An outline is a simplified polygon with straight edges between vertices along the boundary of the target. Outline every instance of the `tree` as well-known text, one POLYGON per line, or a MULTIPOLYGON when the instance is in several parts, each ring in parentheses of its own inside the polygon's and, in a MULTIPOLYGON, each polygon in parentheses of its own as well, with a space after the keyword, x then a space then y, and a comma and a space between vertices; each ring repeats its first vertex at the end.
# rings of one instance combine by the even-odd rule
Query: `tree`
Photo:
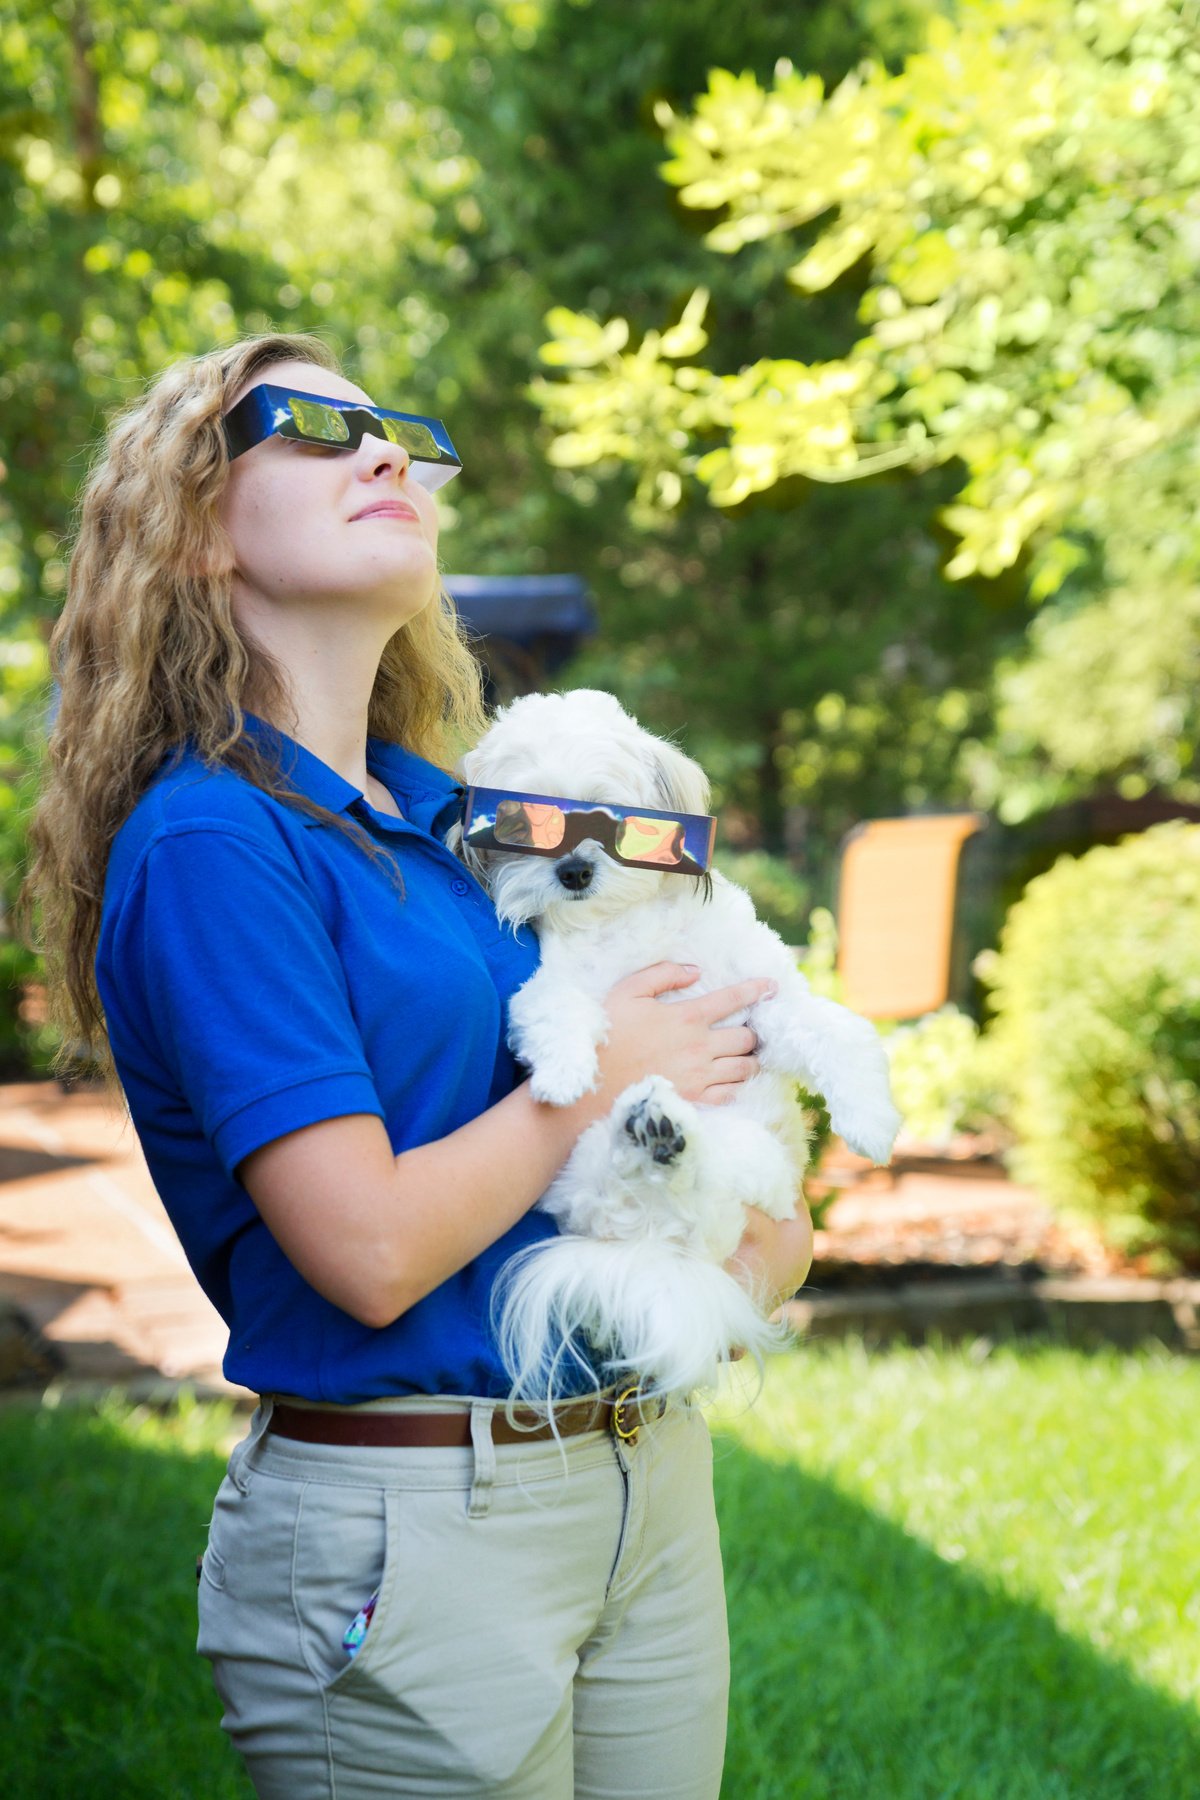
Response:
MULTIPOLYGON (((680 305, 711 256, 666 210, 629 204, 651 179, 659 152, 654 103, 682 105, 717 56, 769 72, 794 13, 781 3, 740 15, 712 0, 660 0, 635 11, 558 0, 486 6, 478 0, 409 0, 394 8, 301 6, 280 12, 215 0, 202 12, 162 4, 137 26, 108 0, 47 12, 23 3, 6 43, 11 79, 0 165, 16 223, 3 422, 11 471, 0 532, 0 582, 9 581, 4 626, 29 660, 8 666, 0 741, 14 758, 44 675, 44 642, 66 577, 62 549, 75 488, 107 411, 170 358, 276 321, 330 332, 367 386, 451 417, 467 468, 451 492, 445 544, 452 566, 486 571, 582 568, 601 598, 604 638, 577 674, 613 685, 658 728, 686 728, 752 835, 778 848, 809 806, 808 851, 824 868, 841 833, 867 808, 917 804, 944 792, 955 746, 981 718, 979 698, 994 644, 1012 635, 1002 606, 967 620, 949 612, 923 520, 931 503, 909 484, 779 512, 768 499, 754 521, 727 522, 700 505, 649 532, 623 519, 584 474, 545 467, 536 410, 525 396, 546 311, 556 294, 594 308, 615 299, 635 318, 680 305)), ((765 348, 805 308, 781 283, 785 246, 767 243, 727 268, 718 292, 730 340, 765 348)), ((891 52, 913 37, 912 10, 881 0, 813 8, 804 39, 833 81, 882 29, 891 52)), ((853 296, 835 293, 809 330, 834 348, 852 316, 853 296)))
POLYGON ((727 254, 787 243, 790 285, 813 297, 858 279, 866 335, 829 356, 706 362, 707 295, 695 292, 671 330, 647 330, 634 350, 625 320, 557 310, 542 357, 566 377, 537 384, 537 399, 558 434, 551 453, 564 468, 635 466, 642 511, 668 511, 694 482, 727 509, 790 478, 839 483, 888 466, 960 468, 967 478, 940 517, 956 541, 945 572, 952 581, 1018 571, 1035 601, 1059 602, 1001 684, 1008 740, 1027 798, 1109 773, 1131 789, 1162 778, 1195 791, 1195 683, 1200 552, 1192 445, 1200 404, 1200 304, 1193 275, 1200 220, 1200 65, 1193 0, 1096 7, 1081 0, 974 0, 954 22, 931 17, 925 46, 894 73, 869 61, 834 88, 781 62, 769 87, 752 75, 716 71, 690 115, 659 107, 672 157, 664 171, 686 206, 718 220, 707 233, 709 248, 727 254), (1147 646, 1136 714, 1102 751, 1092 728, 1099 682, 1108 694, 1122 681, 1126 631, 1147 646), (1083 626, 1072 615, 1103 595, 1105 609, 1083 626))
MULTIPOLYGON (((772 5, 741 14, 711 0, 661 0, 638 10, 566 3, 545 6, 534 42, 518 47, 498 30, 488 41, 488 79, 477 84, 461 63, 442 97, 463 133, 465 151, 494 178, 472 190, 481 215, 469 243, 471 266, 447 309, 479 359, 470 412, 487 464, 488 517, 464 503, 455 540, 484 568, 538 567, 529 557, 584 570, 600 598, 603 636, 573 667, 570 678, 615 688, 654 729, 678 729, 715 774, 728 839, 740 824, 752 838, 802 854, 829 898, 838 840, 866 812, 927 804, 962 792, 953 764, 959 743, 988 725, 986 690, 995 647, 1020 637, 1019 595, 996 589, 973 612, 953 607, 925 521, 949 486, 941 470, 864 490, 787 490, 750 500, 734 518, 708 508, 693 486, 671 513, 627 514, 631 480, 599 486, 589 468, 559 464, 550 483, 528 464, 538 440, 536 413, 511 399, 529 380, 545 311, 555 301, 596 313, 616 306, 635 333, 679 312, 712 263, 693 216, 642 200, 661 154, 654 105, 680 107, 720 56, 767 77, 796 23, 795 8, 772 5)), ((766 240, 711 273, 721 350, 757 354, 800 330, 832 355, 854 326, 854 285, 806 303, 782 281, 790 247, 766 240)), ((914 40, 918 9, 860 5, 812 7, 800 28, 813 58, 834 81, 881 31, 890 56, 914 40)))

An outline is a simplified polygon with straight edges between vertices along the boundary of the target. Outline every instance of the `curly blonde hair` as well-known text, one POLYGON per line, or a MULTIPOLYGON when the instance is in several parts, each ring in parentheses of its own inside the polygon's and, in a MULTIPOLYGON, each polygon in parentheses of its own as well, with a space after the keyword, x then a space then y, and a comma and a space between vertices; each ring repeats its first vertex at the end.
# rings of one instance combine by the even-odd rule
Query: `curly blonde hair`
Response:
MULTIPOLYGON (((233 548, 217 514, 230 467, 220 420, 239 389, 271 364, 297 358, 340 373, 337 358, 321 339, 301 334, 269 334, 241 339, 215 352, 175 363, 116 417, 82 491, 65 603, 50 639, 50 668, 59 685, 59 706, 39 768, 38 797, 29 825, 30 863, 13 910, 21 941, 44 960, 47 1022, 60 1037, 51 1071, 68 1076, 90 1060, 113 1101, 122 1098, 94 972, 108 855, 114 838, 167 754, 189 739, 206 764, 231 768, 267 794, 347 834, 403 888, 395 865, 354 821, 294 792, 244 729, 244 711, 255 713, 286 731, 291 699, 285 667, 238 626, 232 605, 233 548)), ((444 586, 436 602, 413 616, 385 646, 369 701, 367 731, 444 766, 485 727, 481 672, 444 586)))

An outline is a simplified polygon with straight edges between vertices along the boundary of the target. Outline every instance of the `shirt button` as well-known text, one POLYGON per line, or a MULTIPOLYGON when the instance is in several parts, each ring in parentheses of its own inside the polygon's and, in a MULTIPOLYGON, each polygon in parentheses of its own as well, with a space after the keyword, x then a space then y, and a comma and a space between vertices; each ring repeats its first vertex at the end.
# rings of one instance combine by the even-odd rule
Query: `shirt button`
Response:
POLYGON ((457 878, 451 882, 452 893, 461 896, 466 895, 469 891, 469 884, 465 879, 457 878))

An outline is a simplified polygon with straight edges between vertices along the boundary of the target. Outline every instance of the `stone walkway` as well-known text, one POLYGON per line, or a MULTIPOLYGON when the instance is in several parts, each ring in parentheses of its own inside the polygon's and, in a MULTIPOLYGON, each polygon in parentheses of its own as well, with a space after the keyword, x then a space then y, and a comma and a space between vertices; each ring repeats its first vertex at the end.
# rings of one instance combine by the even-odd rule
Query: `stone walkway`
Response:
POLYGON ((900 1138, 890 1168, 876 1168, 834 1140, 816 1173, 806 1181, 806 1192, 821 1226, 816 1232, 813 1283, 819 1287, 888 1283, 892 1271, 912 1273, 917 1267, 1009 1270, 1036 1265, 1041 1272, 1058 1276, 1135 1276, 1143 1273, 1138 1264, 1109 1249, 1090 1225, 1059 1220, 1036 1191, 1012 1181, 990 1142, 965 1135, 938 1149, 900 1138), (821 1202, 832 1195, 832 1203, 822 1217, 821 1202))
POLYGON ((185 1381, 204 1393, 241 1398, 244 1392, 226 1383, 219 1367, 228 1334, 196 1282, 163 1211, 132 1128, 94 1092, 83 1090, 64 1095, 56 1082, 0 1085, 0 1305, 11 1322, 0 1340, 0 1385, 44 1385, 57 1379, 72 1388, 119 1386, 150 1394, 185 1381), (15 1323, 23 1317, 36 1333, 23 1335, 15 1323))

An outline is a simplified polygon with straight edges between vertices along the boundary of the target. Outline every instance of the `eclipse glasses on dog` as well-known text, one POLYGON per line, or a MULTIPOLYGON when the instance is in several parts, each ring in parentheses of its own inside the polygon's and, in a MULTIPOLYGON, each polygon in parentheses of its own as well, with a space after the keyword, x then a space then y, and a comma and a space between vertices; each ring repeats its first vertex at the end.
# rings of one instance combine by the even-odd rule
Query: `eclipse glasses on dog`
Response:
POLYGON ((709 870, 716 828, 714 817, 498 789, 467 786, 462 842, 478 850, 512 851, 559 858, 587 840, 597 841, 609 856, 625 866, 697 875, 709 870))
POLYGON ((310 394, 259 382, 225 416, 223 422, 230 461, 270 436, 347 450, 357 448, 367 431, 407 450, 413 479, 430 492, 440 487, 461 471, 461 464, 444 424, 436 419, 369 406, 361 402, 310 394))

